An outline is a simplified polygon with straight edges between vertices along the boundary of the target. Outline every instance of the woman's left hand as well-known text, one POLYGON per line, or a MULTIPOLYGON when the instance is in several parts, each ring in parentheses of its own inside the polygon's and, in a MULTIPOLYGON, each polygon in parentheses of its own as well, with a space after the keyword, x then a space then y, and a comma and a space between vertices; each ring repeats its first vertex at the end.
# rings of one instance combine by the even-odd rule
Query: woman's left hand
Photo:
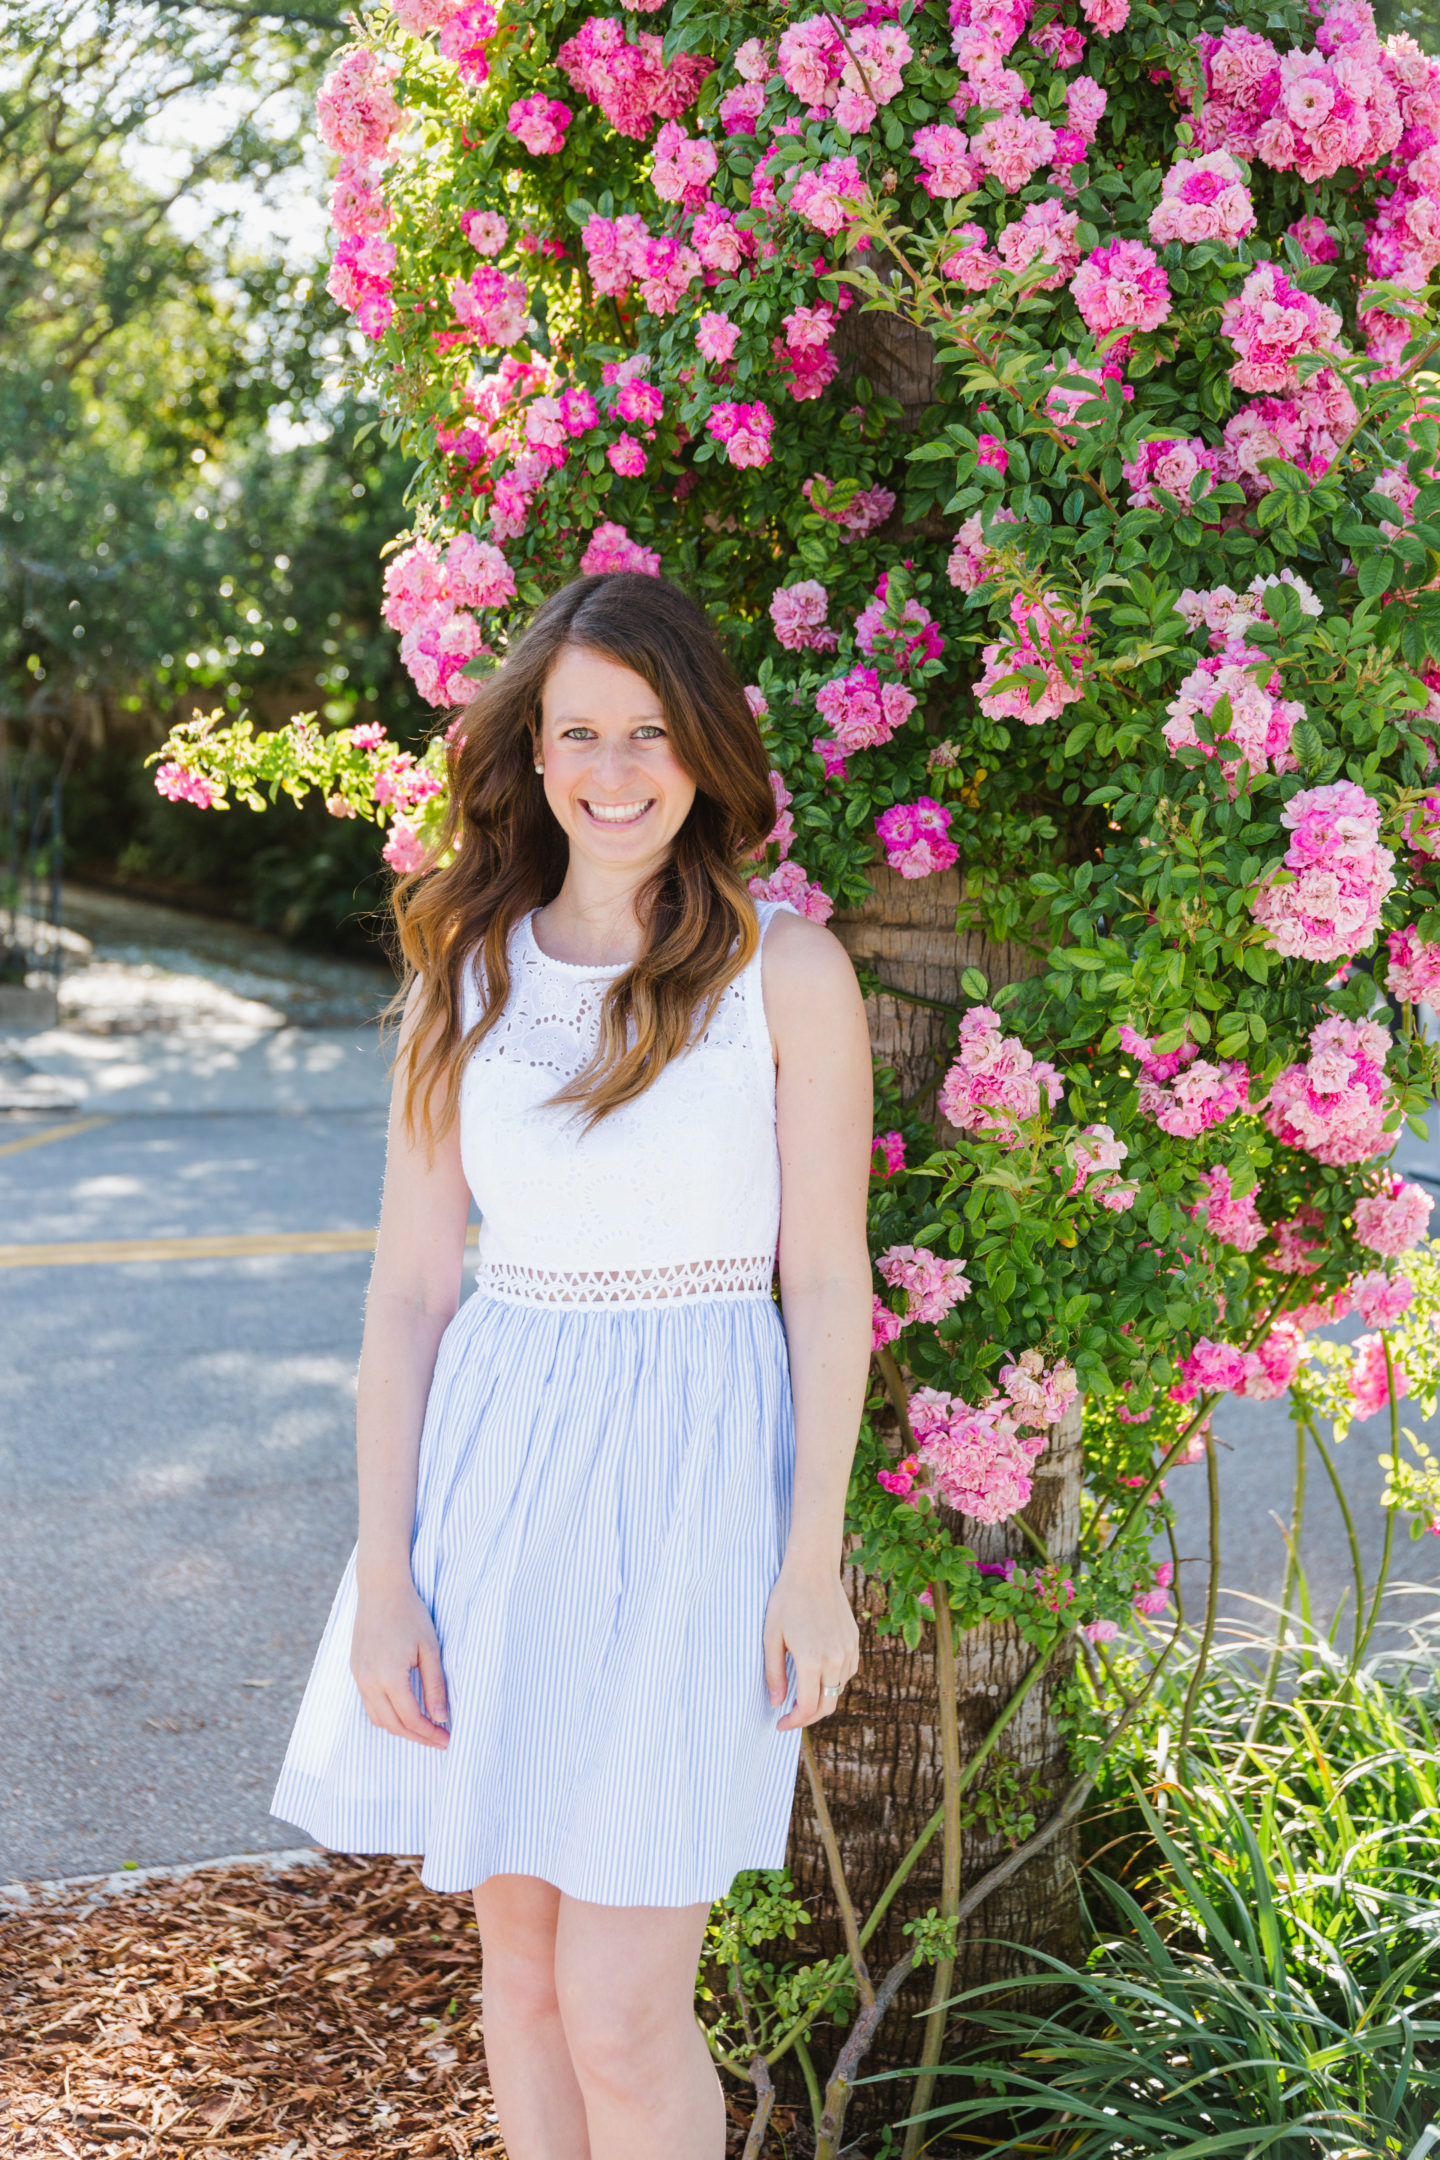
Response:
POLYGON ((785 1662, 788 1651, 796 1674, 795 1706, 778 1723, 778 1731, 807 1726, 837 1708, 840 1689, 854 1676, 859 1662, 859 1631, 837 1570, 809 1572, 783 1567, 768 1601, 763 1634, 766 1681, 772 1707, 779 1708, 787 1693, 785 1662))

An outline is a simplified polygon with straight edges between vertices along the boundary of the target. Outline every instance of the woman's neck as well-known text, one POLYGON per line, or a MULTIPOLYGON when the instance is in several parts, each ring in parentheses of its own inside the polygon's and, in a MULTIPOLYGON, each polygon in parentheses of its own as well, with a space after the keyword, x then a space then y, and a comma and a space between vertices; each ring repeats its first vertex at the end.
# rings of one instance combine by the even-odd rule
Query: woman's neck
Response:
POLYGON ((632 962, 640 955, 646 934, 636 913, 635 902, 650 873, 649 869, 622 877, 597 875, 589 865, 571 863, 558 896, 537 912, 536 921, 543 950, 552 958, 575 964, 613 965, 632 962))

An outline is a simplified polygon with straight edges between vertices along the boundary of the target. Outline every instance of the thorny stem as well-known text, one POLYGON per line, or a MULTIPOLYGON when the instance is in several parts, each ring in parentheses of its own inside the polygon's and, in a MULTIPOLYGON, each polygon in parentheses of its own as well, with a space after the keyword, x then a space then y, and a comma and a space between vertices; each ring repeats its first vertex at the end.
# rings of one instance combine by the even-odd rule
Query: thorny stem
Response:
POLYGON ((818 1827, 830 1874, 832 1887, 840 1913, 847 1952, 861 2000, 866 2005, 874 2001, 874 1990, 862 1949, 856 1917, 830 1812, 807 1727, 802 1733, 802 1748, 818 1827))
MULTIPOLYGON (((943 1780, 943 1847, 940 1915, 942 1922, 953 1920, 959 1905, 961 1864, 960 1759, 954 1631, 947 1584, 936 1582, 931 1587, 936 1635, 936 1672, 943 1780)), ((911 2108, 911 2116, 922 2116, 930 2105, 947 2026, 942 2010, 949 1997, 955 1969, 955 1939, 952 1934, 948 1948, 936 1961, 921 2057, 911 2108)), ((917 2160, 922 2132, 917 2121, 907 2133, 902 2160, 917 2160)))
POLYGON ((824 2103, 817 2073, 807 2045, 803 2036, 797 2033, 795 2040, 795 2051, 803 2074, 811 2109, 812 2122, 818 2134, 821 2125, 824 2103))
POLYGON ((1332 1458, 1317 1430, 1312 1425, 1311 1434, 1330 1482, 1345 1528, 1355 1588, 1356 1607, 1352 1640, 1352 1669, 1358 1662, 1363 1642, 1367 1601, 1363 1565, 1354 1518, 1332 1458))
POLYGON ((874 1350, 873 1357, 888 1399, 899 1423, 906 1454, 912 1453, 916 1444, 909 1416, 907 1395, 897 1360, 888 1345, 874 1350))
POLYGON ((1220 1489, 1216 1443, 1212 1433, 1206 1439, 1209 1551, 1205 1617, 1194 1669, 1185 1694, 1178 1739, 1178 1752, 1182 1757, 1189 1746, 1193 1714, 1204 1679, 1214 1636, 1218 1606, 1220 1551, 1220 1489))
POLYGON ((1298 1415, 1294 1419, 1296 1456, 1290 1528, 1287 1539, 1287 1561, 1276 1624, 1275 1640, 1257 1701, 1245 1735, 1245 1746, 1250 1749, 1256 1743, 1278 1679, 1299 1562, 1299 1546, 1303 1525, 1306 1483, 1308 1419, 1298 1415))
POLYGON ((770 2117, 775 2102, 775 2088, 763 2053, 757 2053, 752 2060, 751 2076, 756 2088, 757 2103, 740 2160, 760 2160, 770 2117))
MULTIPOLYGON (((1384 1537, 1374 1592, 1363 1633, 1355 1649, 1355 1662, 1357 1666, 1368 1645, 1378 1620, 1381 1605, 1388 1582, 1393 1546, 1396 1506, 1387 1506, 1384 1537)), ((1382 1329, 1380 1333, 1385 1356, 1389 1405, 1392 1470, 1398 1467, 1400 1448, 1399 1410, 1395 1386, 1395 1377, 1388 1331, 1382 1329)))

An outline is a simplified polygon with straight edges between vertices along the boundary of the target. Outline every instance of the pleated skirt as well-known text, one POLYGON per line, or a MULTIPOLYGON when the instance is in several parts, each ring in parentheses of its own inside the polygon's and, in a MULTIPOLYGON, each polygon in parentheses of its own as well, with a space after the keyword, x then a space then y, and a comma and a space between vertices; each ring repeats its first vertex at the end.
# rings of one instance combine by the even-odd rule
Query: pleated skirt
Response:
POLYGON ((369 1723, 348 1665, 356 1598, 353 1554, 336 1595, 272 1800, 272 1812, 331 1850, 423 1855, 422 1881, 437 1891, 466 1891, 498 1873, 533 1874, 576 1898, 604 1904, 679 1906, 723 1897, 738 1871, 783 1865, 798 1759, 799 1731, 781 1732, 765 1686, 761 1628, 788 1534, 795 1446, 784 1328, 770 1298, 683 1299, 655 1307, 559 1308, 510 1302, 479 1292, 462 1305, 440 1343, 421 1439, 411 1572, 436 1625, 448 1693, 451 1744, 443 1751, 386 1733, 369 1723))

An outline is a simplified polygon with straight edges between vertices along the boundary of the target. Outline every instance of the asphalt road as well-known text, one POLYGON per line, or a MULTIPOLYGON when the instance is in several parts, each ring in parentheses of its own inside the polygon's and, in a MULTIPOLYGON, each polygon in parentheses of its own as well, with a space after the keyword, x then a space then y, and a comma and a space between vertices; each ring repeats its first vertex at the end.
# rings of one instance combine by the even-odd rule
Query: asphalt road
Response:
MULTIPOLYGON (((357 1252, 0 1270, 0 1561, 9 1685, 0 1691, 0 1880, 31 1879, 296 1845, 304 1840, 267 1814, 273 1778, 334 1585, 353 1537, 353 1400, 368 1255, 357 1252)), ((0 1159, 0 1233, 11 1243, 282 1232, 374 1225, 383 1156, 383 1114, 373 1111, 315 1115, 134 1117, 0 1159)))
MULTIPOLYGON (((294 1027, 282 1003, 263 1015, 244 1007, 252 986, 197 976, 187 992, 176 956, 134 980, 123 956, 89 986, 93 1015, 14 1045, 17 1096, 39 1081, 74 1107, 0 1114, 0 1243, 85 1245, 108 1240, 163 1240, 146 1260, 0 1269, 0 1883, 286 1848, 303 1840, 268 1814, 269 1795, 316 1642, 353 1537, 353 1394, 369 1254, 274 1250, 197 1260, 170 1240, 368 1231, 375 1224, 383 1160, 384 1060, 371 1027, 294 1027), (109 1032, 92 1022, 99 988, 129 1016, 109 1032)), ((1231 1613, 1278 1591, 1286 1555, 1273 1516, 1288 1516, 1294 1447, 1282 1405, 1229 1403, 1215 1421, 1223 1446, 1222 1572, 1231 1613)), ((1347 1594, 1351 1567, 1337 1509, 1314 1464, 1303 1551, 1316 1613, 1328 1617, 1347 1594)), ((1383 1529, 1375 1457, 1386 1441, 1381 1419, 1355 1429, 1337 1454, 1372 1578, 1383 1529)), ((1440 1538, 1399 1548, 1396 1577, 1423 1585, 1423 1601, 1394 1599, 1396 1615, 1440 1601, 1440 1538)), ((1205 1475, 1198 1465, 1172 1473, 1184 1555, 1205 1551, 1205 1475)), ((1440 1136, 1431 1148, 1406 1140, 1403 1167, 1440 1183, 1440 1136)), ((1194 1606, 1197 1570, 1186 1568, 1184 1590, 1194 1606)))

